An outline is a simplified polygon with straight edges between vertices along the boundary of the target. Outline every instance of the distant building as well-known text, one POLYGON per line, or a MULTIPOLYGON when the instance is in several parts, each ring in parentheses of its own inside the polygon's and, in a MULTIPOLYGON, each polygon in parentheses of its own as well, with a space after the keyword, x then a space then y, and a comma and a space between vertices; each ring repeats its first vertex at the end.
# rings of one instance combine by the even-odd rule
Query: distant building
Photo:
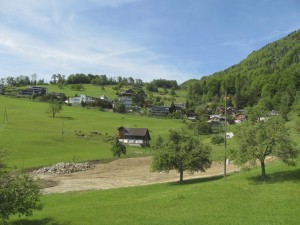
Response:
POLYGON ((176 103, 174 104, 176 108, 185 109, 186 109, 186 103, 176 103))
POLYGON ((139 146, 149 146, 149 142, 151 139, 149 131, 147 128, 130 128, 120 127, 119 129, 118 127, 119 135, 119 142, 130 145, 139 146))
POLYGON ((24 90, 20 91, 18 95, 24 97, 29 97, 35 94, 36 95, 40 96, 44 95, 48 93, 48 89, 45 87, 31 86, 24 90))
POLYGON ((149 113, 154 116, 165 116, 169 114, 169 107, 163 106, 151 106, 153 107, 149 108, 149 113))
POLYGON ((79 95, 81 96, 77 97, 68 98, 68 100, 66 100, 66 103, 74 105, 81 105, 82 102, 86 103, 90 103, 94 102, 95 99, 93 97, 89 97, 85 95, 79 95))
POLYGON ((121 91, 119 95, 120 97, 125 98, 130 98, 136 95, 136 94, 132 89, 128 89, 128 90, 121 91))
POLYGON ((127 111, 131 108, 132 104, 132 99, 127 97, 120 97, 119 100, 120 104, 123 104, 125 106, 125 110, 127 111))
POLYGON ((233 132, 226 132, 226 138, 233 138, 234 136, 233 132))

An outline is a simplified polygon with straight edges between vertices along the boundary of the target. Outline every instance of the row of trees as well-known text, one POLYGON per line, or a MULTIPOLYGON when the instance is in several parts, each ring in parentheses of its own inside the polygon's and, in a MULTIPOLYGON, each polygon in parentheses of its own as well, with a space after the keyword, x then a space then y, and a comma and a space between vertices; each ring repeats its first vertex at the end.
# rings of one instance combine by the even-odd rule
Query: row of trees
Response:
POLYGON ((53 84, 91 84, 104 86, 105 85, 114 85, 118 84, 125 85, 132 85, 143 86, 144 82, 140 79, 135 79, 132 77, 127 77, 129 78, 119 76, 117 77, 108 77, 105 75, 98 75, 90 74, 78 73, 76 74, 72 74, 67 77, 64 75, 58 74, 54 74, 52 75, 50 83, 53 84))
POLYGON ((33 85, 40 85, 44 84, 44 79, 37 80, 37 74, 32 74, 31 77, 23 75, 22 75, 15 77, 9 76, 5 78, 1 78, 0 80, 0 84, 10 86, 16 86, 33 85))

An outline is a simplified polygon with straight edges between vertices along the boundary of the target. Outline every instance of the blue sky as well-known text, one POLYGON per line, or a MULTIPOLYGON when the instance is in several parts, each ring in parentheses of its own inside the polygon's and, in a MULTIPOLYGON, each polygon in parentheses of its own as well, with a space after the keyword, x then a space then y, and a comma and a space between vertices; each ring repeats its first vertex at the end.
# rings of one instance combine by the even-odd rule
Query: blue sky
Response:
POLYGON ((8 0, 0 0, 0 78, 11 76, 28 75, 37 74, 38 79, 44 78, 48 82, 52 75, 59 73, 67 76, 74 73, 80 73, 105 74, 110 77, 120 76, 138 78, 147 81, 160 78, 165 79, 176 80, 180 83, 193 78, 199 79, 203 76, 217 72, 238 63, 253 51, 259 49, 269 43, 279 39, 300 28, 300 0, 294 0, 150 0, 8 0))

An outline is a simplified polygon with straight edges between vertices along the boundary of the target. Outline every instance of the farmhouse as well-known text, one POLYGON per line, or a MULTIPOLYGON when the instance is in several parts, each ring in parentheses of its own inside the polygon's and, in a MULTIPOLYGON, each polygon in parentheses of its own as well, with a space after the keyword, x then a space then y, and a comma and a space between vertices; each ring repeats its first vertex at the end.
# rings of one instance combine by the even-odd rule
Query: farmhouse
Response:
POLYGON ((149 146, 149 142, 151 139, 149 131, 147 128, 130 128, 120 127, 119 129, 118 127, 119 135, 119 142, 123 143, 124 144, 139 146, 149 146))

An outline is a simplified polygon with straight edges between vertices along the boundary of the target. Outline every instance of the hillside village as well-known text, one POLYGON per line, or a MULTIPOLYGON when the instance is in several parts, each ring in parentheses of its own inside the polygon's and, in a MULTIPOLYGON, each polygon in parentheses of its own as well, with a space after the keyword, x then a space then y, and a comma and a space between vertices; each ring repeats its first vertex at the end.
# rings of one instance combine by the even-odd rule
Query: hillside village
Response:
MULTIPOLYGON (((79 96, 67 97, 65 93, 62 92, 58 93, 54 92, 48 93, 48 88, 40 86, 29 86, 16 94, 18 97, 29 98, 33 98, 42 97, 48 95, 51 100, 56 99, 62 101, 65 105, 72 106, 94 107, 95 108, 99 107, 108 112, 114 112, 127 113, 138 112, 145 108, 148 116, 159 117, 167 117, 173 114, 180 114, 180 118, 185 118, 192 121, 196 121, 199 116, 203 118, 203 115, 197 115, 196 110, 187 109, 188 100, 183 103, 175 103, 173 102, 169 105, 154 105, 148 102, 142 107, 136 105, 133 100, 138 94, 143 97, 139 97, 145 103, 146 94, 144 91, 137 93, 131 89, 121 90, 116 99, 110 99, 104 95, 100 96, 87 96, 84 94, 80 94, 79 96)), ((210 124, 213 127, 220 126, 225 120, 225 107, 220 106, 214 111, 209 108, 206 109, 206 122, 210 124)), ((246 119, 245 114, 243 109, 236 109, 230 106, 226 108, 227 110, 227 121, 232 124, 241 122, 246 119)), ((271 111, 270 114, 278 114, 278 112, 271 111)), ((4 96, 7 93, 3 92, 4 96)))

